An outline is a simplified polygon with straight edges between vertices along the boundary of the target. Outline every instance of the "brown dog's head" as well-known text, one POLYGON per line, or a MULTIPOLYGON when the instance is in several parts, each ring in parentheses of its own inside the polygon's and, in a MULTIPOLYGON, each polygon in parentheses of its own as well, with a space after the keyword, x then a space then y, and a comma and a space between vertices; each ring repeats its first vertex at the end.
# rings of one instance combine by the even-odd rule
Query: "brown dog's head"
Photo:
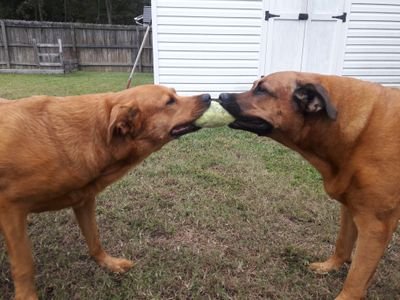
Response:
POLYGON ((201 129, 192 124, 194 121, 202 115, 205 110, 209 107, 211 99, 210 95, 206 94, 196 96, 186 97, 178 96, 174 90, 160 85, 144 85, 117 93, 113 97, 107 136, 108 143, 130 140, 141 141, 152 144, 156 146, 160 146, 173 139, 194 131, 201 129))
POLYGON ((220 94, 219 99, 221 105, 235 117, 236 121, 230 124, 230 128, 245 130, 261 135, 269 135, 276 129, 293 132, 301 129, 307 120, 325 119, 330 120, 336 120, 337 112, 330 100, 327 92, 315 74, 294 72, 280 72, 271 74, 256 81, 250 91, 237 94, 220 94))

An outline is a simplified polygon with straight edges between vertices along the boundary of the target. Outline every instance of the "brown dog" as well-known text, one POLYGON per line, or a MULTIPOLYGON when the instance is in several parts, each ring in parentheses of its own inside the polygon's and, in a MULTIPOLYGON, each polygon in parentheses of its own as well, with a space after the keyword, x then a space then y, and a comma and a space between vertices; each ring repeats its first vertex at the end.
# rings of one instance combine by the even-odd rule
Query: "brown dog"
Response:
POLYGON ((90 255, 102 266, 114 272, 125 272, 134 265, 130 260, 112 257, 105 252, 100 244, 95 217, 95 196, 107 186, 122 176, 131 168, 168 142, 182 135, 199 129, 192 124, 210 105, 210 96, 178 97, 174 90, 154 85, 146 85, 116 93, 98 94, 68 97, 37 96, 16 101, 2 101, 0 107, 0 226, 6 240, 14 282, 16 299, 37 299, 34 283, 34 266, 29 239, 27 233, 27 215, 32 212, 39 212, 72 207, 79 225, 88 245, 90 255))
POLYGON ((261 136, 267 136, 298 152, 322 174, 326 192, 341 203, 341 226, 334 253, 327 261, 311 264, 311 269, 322 273, 337 269, 344 263, 350 260, 355 241, 357 241, 352 263, 342 291, 336 299, 360 299, 364 298, 378 263, 397 225, 400 214, 400 136, 398 132, 400 125, 400 90, 383 87, 377 84, 349 78, 306 73, 280 72, 268 76, 256 81, 250 91, 239 94, 220 94, 220 102, 237 120, 229 127, 253 132, 261 136))

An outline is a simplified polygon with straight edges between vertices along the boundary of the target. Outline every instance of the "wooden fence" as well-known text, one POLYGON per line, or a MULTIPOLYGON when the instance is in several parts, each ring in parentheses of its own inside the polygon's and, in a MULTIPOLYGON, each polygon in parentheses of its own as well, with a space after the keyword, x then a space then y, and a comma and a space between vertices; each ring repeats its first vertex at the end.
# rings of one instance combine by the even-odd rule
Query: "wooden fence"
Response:
MULTIPOLYGON (((0 20, 0 69, 40 69, 34 47, 34 39, 37 43, 53 45, 57 43, 58 38, 62 40, 64 60, 76 60, 80 70, 116 71, 126 71, 130 70, 136 57, 146 29, 142 26, 130 25, 117 25, 47 22, 4 20, 0 20)), ((151 40, 151 35, 145 45, 137 68, 137 72, 153 72, 153 62, 151 40)), ((49 53, 57 50, 49 47, 49 53)))

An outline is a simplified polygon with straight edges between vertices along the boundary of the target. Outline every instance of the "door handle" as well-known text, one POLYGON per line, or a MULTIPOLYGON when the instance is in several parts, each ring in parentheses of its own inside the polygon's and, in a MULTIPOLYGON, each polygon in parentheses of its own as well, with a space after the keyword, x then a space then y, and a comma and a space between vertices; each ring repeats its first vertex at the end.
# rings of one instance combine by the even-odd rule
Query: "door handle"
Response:
POLYGON ((346 22, 347 13, 345 11, 342 15, 334 16, 331 17, 337 19, 343 20, 342 21, 343 23, 346 22))
POLYGON ((280 15, 272 14, 268 11, 266 11, 265 14, 265 19, 267 22, 270 18, 279 17, 280 17, 280 15))
POLYGON ((298 20, 308 20, 309 16, 307 13, 299 13, 298 20))

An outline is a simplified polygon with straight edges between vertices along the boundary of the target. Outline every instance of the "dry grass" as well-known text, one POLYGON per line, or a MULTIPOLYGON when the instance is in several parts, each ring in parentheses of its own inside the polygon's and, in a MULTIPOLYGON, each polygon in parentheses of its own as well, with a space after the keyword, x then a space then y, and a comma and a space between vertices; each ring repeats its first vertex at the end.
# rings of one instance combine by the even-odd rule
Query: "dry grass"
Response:
MULTIPOLYGON (((100 268, 88 257, 85 244, 69 210, 32 216, 29 231, 33 242, 37 273, 36 280, 41 299, 332 299, 340 290, 347 271, 345 267, 338 272, 323 276, 307 271, 308 262, 326 258, 332 252, 338 226, 338 205, 323 193, 321 179, 317 172, 296 154, 269 140, 245 133, 222 128, 203 130, 170 143, 121 180, 110 187, 98 197, 98 220, 103 243, 106 249, 114 255, 121 255, 136 260, 136 267, 124 275, 111 274, 100 268)), ((17 98, 31 92, 47 94, 63 94, 115 90, 124 85, 127 74, 80 73, 56 78, 43 76, 21 77, 0 75, 0 97, 17 98)), ((369 292, 369 299, 400 299, 400 245, 397 233, 379 268, 375 282, 369 292)), ((3 241, 0 238, 0 299, 9 299, 12 295, 12 283, 3 241)), ((143 82, 152 78, 148 75, 143 82)))

